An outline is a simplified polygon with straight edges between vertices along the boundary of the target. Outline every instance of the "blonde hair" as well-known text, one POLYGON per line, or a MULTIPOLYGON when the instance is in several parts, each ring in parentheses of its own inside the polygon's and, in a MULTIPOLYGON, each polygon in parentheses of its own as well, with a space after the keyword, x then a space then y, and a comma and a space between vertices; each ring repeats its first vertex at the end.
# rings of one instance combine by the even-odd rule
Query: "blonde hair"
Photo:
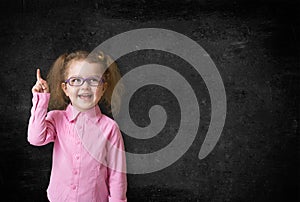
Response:
POLYGON ((49 110, 54 110, 56 109, 61 110, 66 108, 70 102, 69 98, 66 96, 61 87, 61 84, 65 81, 68 74, 68 70, 72 62, 77 61, 85 60, 90 63, 98 63, 103 65, 106 70, 102 76, 104 80, 107 84, 107 87, 101 99, 98 104, 104 103, 107 108, 108 112, 113 111, 117 113, 119 111, 121 102, 121 98, 123 91, 123 85, 119 82, 119 87, 114 94, 114 99, 112 104, 112 95, 116 85, 119 81, 121 77, 117 64, 112 59, 109 55, 105 54, 101 51, 89 53, 85 51, 78 51, 68 54, 66 53, 59 56, 54 63, 51 68, 47 76, 47 81, 49 85, 51 96, 50 94, 49 110))

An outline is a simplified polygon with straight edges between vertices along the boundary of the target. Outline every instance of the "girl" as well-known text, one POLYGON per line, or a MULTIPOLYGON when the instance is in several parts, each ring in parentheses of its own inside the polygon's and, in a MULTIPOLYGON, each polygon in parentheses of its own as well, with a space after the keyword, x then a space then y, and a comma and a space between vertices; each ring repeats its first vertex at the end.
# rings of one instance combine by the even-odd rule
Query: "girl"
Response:
MULTIPOLYGON (((102 114, 98 105, 100 102, 104 102, 107 106, 111 104, 111 100, 113 89, 120 78, 120 74, 116 65, 109 56, 102 53, 96 54, 89 54, 83 51, 78 51, 73 53, 61 55, 55 62, 51 68, 46 80, 42 79, 39 68, 37 71, 37 83, 32 87, 33 99, 32 98, 33 106, 31 110, 31 116, 29 120, 28 133, 28 141, 33 145, 39 146, 54 142, 51 176, 49 185, 47 191, 48 199, 52 202, 72 201, 81 202, 116 202, 127 201, 126 196, 127 184, 124 145, 120 131, 115 121, 102 114), (47 114, 48 102, 50 111, 47 114)), ((111 107, 117 109, 119 105, 118 100, 114 100, 111 107)))

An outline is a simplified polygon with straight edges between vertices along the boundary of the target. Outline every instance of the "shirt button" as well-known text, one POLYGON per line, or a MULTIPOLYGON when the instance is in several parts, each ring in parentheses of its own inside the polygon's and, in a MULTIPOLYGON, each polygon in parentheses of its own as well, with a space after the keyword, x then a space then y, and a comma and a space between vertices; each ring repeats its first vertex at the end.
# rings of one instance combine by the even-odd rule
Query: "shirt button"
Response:
POLYGON ((73 175, 77 175, 78 173, 78 171, 76 169, 73 173, 75 174, 73 175))
POLYGON ((76 159, 79 160, 79 156, 77 155, 76 154, 76 159))
POLYGON ((80 143, 80 141, 78 141, 77 140, 76 145, 79 145, 80 143))
POLYGON ((72 188, 74 190, 76 190, 76 185, 72 185, 71 189, 72 188))

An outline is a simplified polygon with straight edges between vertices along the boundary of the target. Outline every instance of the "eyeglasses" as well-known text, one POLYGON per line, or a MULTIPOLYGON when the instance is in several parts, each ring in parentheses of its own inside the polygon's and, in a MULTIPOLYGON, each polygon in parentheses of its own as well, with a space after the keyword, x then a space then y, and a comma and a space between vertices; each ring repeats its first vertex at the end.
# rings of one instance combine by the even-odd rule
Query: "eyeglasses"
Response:
POLYGON ((71 77, 64 82, 67 83, 71 86, 82 86, 85 81, 91 86, 98 86, 103 84, 104 83, 104 79, 100 78, 102 77, 97 77, 96 76, 92 77, 85 78, 79 77, 71 77))

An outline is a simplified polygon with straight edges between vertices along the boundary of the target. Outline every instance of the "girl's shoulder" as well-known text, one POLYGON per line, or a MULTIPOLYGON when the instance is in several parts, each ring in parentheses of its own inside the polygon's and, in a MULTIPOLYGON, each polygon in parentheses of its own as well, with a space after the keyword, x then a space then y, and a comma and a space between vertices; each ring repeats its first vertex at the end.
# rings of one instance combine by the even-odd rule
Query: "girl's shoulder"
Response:
POLYGON ((52 110, 48 112, 47 117, 51 117, 52 118, 55 120, 60 120, 65 119, 69 120, 66 110, 52 110))
POLYGON ((119 127, 116 121, 112 118, 107 115, 103 114, 101 115, 101 119, 100 123, 106 125, 108 125, 114 127, 119 127))
POLYGON ((104 134, 106 134, 107 138, 111 140, 112 142, 112 140, 116 141, 117 140, 122 136, 121 133, 119 126, 115 120, 110 117, 106 115, 102 114, 99 124, 101 129, 104 134))
POLYGON ((102 129, 103 130, 113 134, 117 132, 118 134, 120 131, 120 129, 118 123, 112 118, 104 114, 102 114, 99 124, 102 129))
POLYGON ((54 109, 56 110, 52 110, 47 113, 49 114, 62 115, 66 113, 66 110, 60 110, 54 109))

